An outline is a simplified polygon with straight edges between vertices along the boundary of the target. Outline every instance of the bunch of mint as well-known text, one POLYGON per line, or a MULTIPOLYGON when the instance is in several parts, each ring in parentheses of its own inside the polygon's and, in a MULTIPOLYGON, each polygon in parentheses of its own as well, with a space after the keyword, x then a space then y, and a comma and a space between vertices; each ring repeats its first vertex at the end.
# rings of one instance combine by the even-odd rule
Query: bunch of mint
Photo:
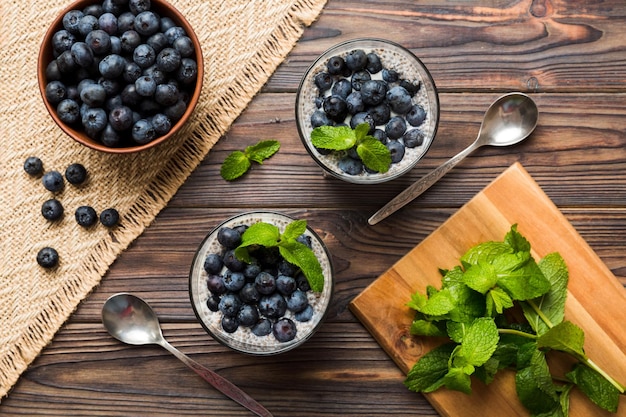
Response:
POLYGON ((250 168, 252 162, 256 162, 262 165, 264 160, 274 155, 280 149, 280 143, 275 140, 260 140, 257 144, 246 147, 244 151, 234 151, 227 156, 220 169, 220 174, 224 180, 231 181, 237 179, 246 173, 250 168))
POLYGON ((567 294, 568 270, 563 258, 557 253, 547 255, 537 263, 530 254, 530 244, 517 230, 514 224, 502 242, 485 242, 471 248, 461 259, 461 265, 449 270, 442 270, 442 287, 438 290, 429 285, 426 295, 415 293, 408 305, 417 312, 411 328, 411 334, 448 337, 450 341, 424 355, 408 373, 405 384, 410 390, 417 392, 431 392, 443 387, 471 394, 471 374, 488 385, 499 370, 507 368, 515 370, 516 391, 521 402, 535 417, 567 417, 569 412, 569 395, 575 385, 598 406, 611 412, 616 412, 620 394, 624 394, 626 388, 597 366, 584 352, 584 331, 572 322, 563 319, 567 294), (552 351, 564 352, 577 360, 571 371, 562 378, 552 376, 545 356, 552 351), (514 321, 515 314, 504 314, 518 307, 526 320, 514 321))
POLYGON ((272 248, 277 247, 282 257, 288 262, 298 267, 306 277, 312 290, 316 292, 321 292, 324 285, 324 277, 322 268, 313 250, 297 239, 306 232, 307 224, 305 220, 295 220, 286 226, 283 233, 274 225, 263 222, 256 223, 247 228, 242 235, 242 242, 235 250, 235 256, 245 262, 250 263, 254 260, 250 252, 259 247, 272 248))
POLYGON ((337 151, 346 151, 354 147, 358 155, 366 167, 374 171, 384 173, 389 170, 391 163, 391 154, 388 148, 373 136, 368 135, 370 128, 369 123, 363 123, 358 125, 353 129, 347 126, 321 126, 314 129, 311 134, 311 142, 316 148, 337 151))

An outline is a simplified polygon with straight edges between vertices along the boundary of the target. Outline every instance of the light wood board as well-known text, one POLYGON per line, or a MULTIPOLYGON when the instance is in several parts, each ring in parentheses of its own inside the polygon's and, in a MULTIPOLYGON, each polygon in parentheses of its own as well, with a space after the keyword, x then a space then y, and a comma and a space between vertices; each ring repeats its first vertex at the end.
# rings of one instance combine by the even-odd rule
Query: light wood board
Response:
MULTIPOLYGON (((424 293, 427 285, 441 286, 440 268, 451 268, 459 264, 459 257, 472 246, 485 241, 494 240, 501 241, 513 224, 518 224, 518 231, 530 241, 535 259, 539 259, 552 252, 559 252, 564 258, 569 270, 568 298, 566 304, 566 318, 582 327, 585 333, 585 350, 589 357, 624 385, 626 381, 626 292, 615 277, 520 164, 515 163, 355 298, 350 304, 350 308, 404 373, 408 372, 417 360, 441 341, 409 335, 413 313, 406 305, 414 291, 424 293)), ((519 402, 515 390, 513 372, 506 371, 487 387, 475 378, 472 383, 473 393, 468 395, 443 389, 425 396, 443 417, 494 417, 529 416, 527 412, 519 402)), ((576 390, 572 395, 570 417, 615 416, 598 408, 576 390)), ((568 370, 570 365, 565 359, 558 358, 550 364, 554 369, 568 370)), ((617 415, 626 417, 626 399, 622 394, 617 415)))

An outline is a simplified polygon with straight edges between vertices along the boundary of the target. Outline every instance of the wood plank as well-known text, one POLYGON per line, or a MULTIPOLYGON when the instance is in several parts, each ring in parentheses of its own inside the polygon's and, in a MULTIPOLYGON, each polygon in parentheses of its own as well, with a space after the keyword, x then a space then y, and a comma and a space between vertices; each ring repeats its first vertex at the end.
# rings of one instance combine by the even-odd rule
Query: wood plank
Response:
MULTIPOLYGON (((491 240, 501 240, 512 224, 518 224, 520 232, 530 241, 537 259, 556 251, 562 255, 568 267, 570 276, 568 299, 566 305, 566 318, 582 327, 586 333, 585 346, 587 354, 597 363, 620 381, 626 381, 626 335, 616 323, 626 322, 626 292, 608 269, 521 166, 516 163, 398 262, 382 275, 350 304, 351 308, 403 371, 407 372, 420 357, 438 342, 410 336, 408 332, 413 316, 406 304, 413 292, 424 292, 427 285, 440 287, 441 279, 438 268, 452 268, 465 251, 478 243, 491 240), (612 300, 608 304, 598 300, 612 300)), ((474 384, 474 393, 469 397, 457 392, 441 390, 426 396, 444 417, 477 416, 528 415, 516 398, 514 385, 510 375, 487 387, 481 384, 474 384)), ((572 399, 571 416, 606 415, 576 394, 572 399)), ((620 406, 625 407, 626 402, 622 397, 620 406)))

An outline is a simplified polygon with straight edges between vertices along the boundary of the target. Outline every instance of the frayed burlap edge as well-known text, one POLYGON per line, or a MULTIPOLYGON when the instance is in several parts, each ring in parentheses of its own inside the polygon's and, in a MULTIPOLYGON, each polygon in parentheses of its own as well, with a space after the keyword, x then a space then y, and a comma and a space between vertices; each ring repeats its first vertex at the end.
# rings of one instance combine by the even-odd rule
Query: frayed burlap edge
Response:
POLYGON ((310 25, 322 11, 327 0, 299 0, 294 3, 280 24, 265 43, 264 47, 254 55, 246 69, 231 85, 228 93, 199 118, 199 124, 190 132, 181 132, 183 143, 167 161, 131 207, 125 217, 125 226, 114 235, 101 240, 97 246, 83 261, 79 272, 66 280, 63 290, 51 295, 47 306, 30 320, 30 325, 0 362, 0 399, 6 396, 21 375, 52 339, 57 331, 75 310, 79 303, 92 292, 117 256, 131 244, 150 224, 218 140, 229 128, 291 50, 302 34, 304 27, 310 25))

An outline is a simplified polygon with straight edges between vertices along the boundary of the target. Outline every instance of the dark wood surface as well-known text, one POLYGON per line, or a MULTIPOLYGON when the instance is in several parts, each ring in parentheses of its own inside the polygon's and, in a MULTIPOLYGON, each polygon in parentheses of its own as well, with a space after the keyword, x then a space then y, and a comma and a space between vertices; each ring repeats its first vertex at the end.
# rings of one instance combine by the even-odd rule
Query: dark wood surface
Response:
POLYGON ((622 0, 453 1, 329 1, 319 19, 310 27, 272 78, 147 230, 116 261, 92 295, 87 298, 0 404, 0 415, 205 416, 246 416, 250 413, 216 391, 167 352, 157 346, 133 347, 121 344, 108 335, 99 321, 103 301, 115 292, 130 291, 150 301, 159 316, 165 337, 183 352, 237 384, 278 416, 438 416, 422 395, 411 393, 403 385, 404 375, 346 307, 353 298, 511 164, 519 160, 624 286, 626 283, 626 97, 626 5, 622 0), (333 255, 337 291, 327 321, 308 343, 286 354, 265 359, 230 352, 206 334, 195 319, 188 297, 188 272, 194 252, 206 233, 228 216, 254 209, 274 209, 305 219, 322 236, 333 255), (429 68, 440 92, 441 116, 437 137, 427 156, 407 175, 390 183, 365 187, 324 177, 299 141, 294 119, 295 93, 302 74, 315 57, 337 42, 364 36, 387 38, 409 47, 429 68), (487 106, 502 93, 516 90, 530 93, 540 108, 540 123, 529 141, 509 149, 484 148, 474 153, 416 201, 374 227, 367 225, 367 218, 402 189, 474 141, 487 106), (261 167, 257 166, 240 181, 229 183, 219 177, 219 167, 228 153, 269 137, 281 141, 281 151, 261 167))

